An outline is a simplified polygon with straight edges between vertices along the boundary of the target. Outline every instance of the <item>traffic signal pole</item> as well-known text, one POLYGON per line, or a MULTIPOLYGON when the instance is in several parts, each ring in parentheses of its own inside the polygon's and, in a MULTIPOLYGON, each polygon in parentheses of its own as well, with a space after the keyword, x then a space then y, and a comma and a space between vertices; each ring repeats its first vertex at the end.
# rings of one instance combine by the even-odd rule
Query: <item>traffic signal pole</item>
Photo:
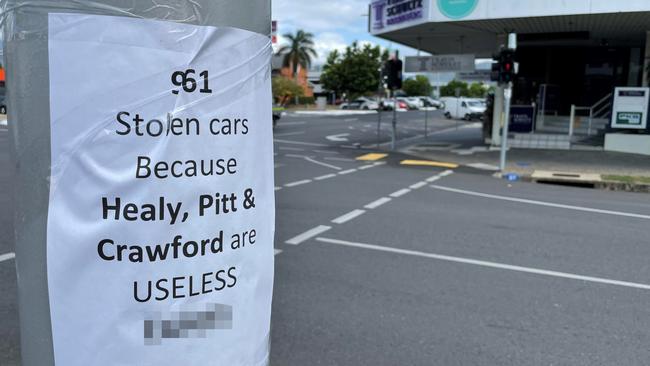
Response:
MULTIPOLYGON (((503 75, 499 77, 502 82, 505 77, 506 85, 504 92, 504 118, 501 137, 500 162, 500 171, 503 177, 505 173, 507 158, 507 147, 509 127, 511 102, 513 85, 512 79, 516 72, 516 68, 514 63, 511 58, 505 61, 502 57, 501 63, 505 70, 500 70, 503 75)), ((517 38, 516 33, 510 33, 508 36, 508 44, 507 51, 502 51, 502 55, 506 52, 509 57, 513 56, 517 46, 517 38)))
POLYGON ((506 161, 507 147, 509 126, 510 112, 511 101, 512 93, 512 82, 509 82, 504 90, 504 120, 503 124, 501 140, 500 159, 500 170, 503 175, 505 173, 506 161))

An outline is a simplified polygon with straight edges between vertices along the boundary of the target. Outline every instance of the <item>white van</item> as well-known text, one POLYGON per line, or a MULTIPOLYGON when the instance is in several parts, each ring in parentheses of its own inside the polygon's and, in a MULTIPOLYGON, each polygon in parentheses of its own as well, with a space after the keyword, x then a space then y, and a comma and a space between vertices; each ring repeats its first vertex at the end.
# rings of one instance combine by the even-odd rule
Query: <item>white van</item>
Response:
POLYGON ((482 119, 487 106, 483 99, 462 97, 458 98, 454 97, 444 97, 440 99, 444 104, 444 114, 447 118, 466 119, 464 120, 482 119))

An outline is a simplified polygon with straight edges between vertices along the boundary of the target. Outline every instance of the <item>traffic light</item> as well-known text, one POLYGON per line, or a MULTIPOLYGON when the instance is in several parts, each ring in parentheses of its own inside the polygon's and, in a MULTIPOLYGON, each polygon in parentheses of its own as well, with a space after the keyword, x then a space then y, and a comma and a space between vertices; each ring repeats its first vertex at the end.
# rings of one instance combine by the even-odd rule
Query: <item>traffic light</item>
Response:
POLYGON ((396 58, 397 59, 391 59, 386 62, 387 75, 387 85, 389 89, 394 90, 402 88, 402 61, 396 58))
POLYGON ((516 74, 515 65, 515 52, 512 50, 504 50, 500 52, 499 68, 499 82, 507 84, 507 83, 513 82, 516 74))

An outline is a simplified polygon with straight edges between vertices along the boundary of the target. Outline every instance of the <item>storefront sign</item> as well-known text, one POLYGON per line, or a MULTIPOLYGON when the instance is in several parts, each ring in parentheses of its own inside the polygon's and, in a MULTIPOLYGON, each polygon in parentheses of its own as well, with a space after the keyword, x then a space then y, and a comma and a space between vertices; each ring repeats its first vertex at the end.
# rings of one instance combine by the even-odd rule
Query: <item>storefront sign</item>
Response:
POLYGON ((427 17, 428 1, 424 0, 380 0, 371 3, 371 31, 378 31, 387 28, 396 27, 423 20, 427 17))
POLYGON ((645 129, 647 125, 650 95, 650 88, 634 87, 617 87, 614 92, 614 97, 611 127, 621 129, 645 129))
POLYGON ((475 56, 471 54, 451 54, 447 55, 423 56, 407 56, 405 59, 405 72, 409 72, 413 73, 420 72, 471 72, 475 71, 475 56))
POLYGON ((526 133, 534 131, 534 107, 529 105, 512 105, 510 111, 510 117, 509 130, 512 132, 517 132, 526 133))
POLYGON ((49 49, 51 137, 51 172, 47 236, 47 268, 55 364, 73 366, 156 365, 268 365, 271 300, 273 279, 274 197, 270 70, 271 43, 267 36, 239 29, 210 27, 123 17, 49 13, 49 49))

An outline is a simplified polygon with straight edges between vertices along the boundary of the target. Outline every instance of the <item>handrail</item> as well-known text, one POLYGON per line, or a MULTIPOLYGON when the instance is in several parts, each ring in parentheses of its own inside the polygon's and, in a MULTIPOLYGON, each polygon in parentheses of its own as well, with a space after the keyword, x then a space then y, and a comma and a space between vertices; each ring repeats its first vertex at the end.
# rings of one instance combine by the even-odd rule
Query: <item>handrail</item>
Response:
POLYGON ((581 106, 571 105, 571 111, 569 123, 569 136, 572 137, 574 128, 575 112, 579 110, 588 110, 589 114, 587 136, 591 136, 592 123, 593 119, 604 111, 609 109, 611 106, 611 98, 613 94, 610 92, 591 106, 581 106), (602 104, 601 108, 598 106, 602 104), (604 102, 608 102, 604 104, 604 102))

